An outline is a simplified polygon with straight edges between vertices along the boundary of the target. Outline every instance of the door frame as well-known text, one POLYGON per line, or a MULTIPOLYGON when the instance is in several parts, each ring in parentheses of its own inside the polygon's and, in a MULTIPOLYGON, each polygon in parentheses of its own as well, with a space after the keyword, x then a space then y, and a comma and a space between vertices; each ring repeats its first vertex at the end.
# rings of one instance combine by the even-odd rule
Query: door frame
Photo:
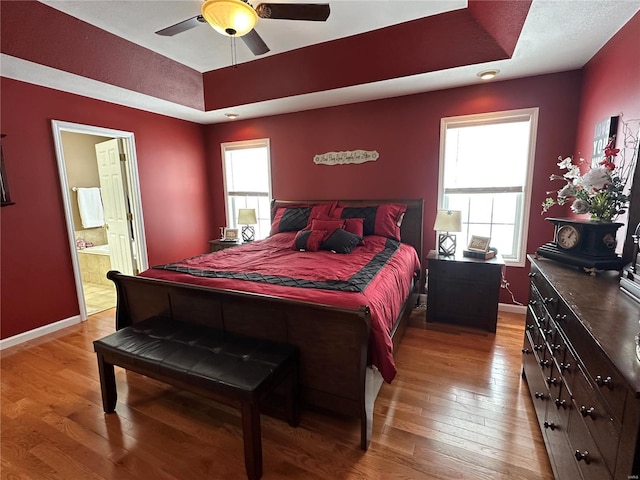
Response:
POLYGON ((148 269, 148 259, 138 172, 134 134, 129 132, 56 120, 51 120, 53 136, 57 161, 69 243, 79 306, 81 321, 85 321, 87 317, 87 311, 81 277, 78 254, 75 242, 74 226, 71 205, 71 198, 63 149, 62 132, 67 132, 101 136, 119 139, 127 159, 125 171, 130 206, 133 217, 132 225, 135 242, 134 254, 135 256, 133 268, 140 271, 148 269))

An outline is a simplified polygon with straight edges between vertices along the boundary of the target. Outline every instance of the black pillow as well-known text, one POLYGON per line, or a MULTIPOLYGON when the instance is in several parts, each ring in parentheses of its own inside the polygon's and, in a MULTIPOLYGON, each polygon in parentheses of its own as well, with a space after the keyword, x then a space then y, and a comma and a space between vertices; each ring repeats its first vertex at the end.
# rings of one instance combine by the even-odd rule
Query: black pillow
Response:
POLYGON ((331 251, 335 253, 346 254, 350 253, 362 240, 362 237, 351 233, 343 229, 337 229, 321 244, 320 249, 331 251))

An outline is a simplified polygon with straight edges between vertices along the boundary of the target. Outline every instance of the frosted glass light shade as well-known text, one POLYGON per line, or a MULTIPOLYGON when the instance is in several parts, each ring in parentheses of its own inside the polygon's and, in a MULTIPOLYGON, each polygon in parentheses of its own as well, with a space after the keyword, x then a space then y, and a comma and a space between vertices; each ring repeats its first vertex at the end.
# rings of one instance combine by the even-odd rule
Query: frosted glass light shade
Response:
POLYGON ((238 209, 238 224, 243 225, 252 225, 257 224, 257 221, 255 209, 238 209))
POLYGON ((240 37, 250 32, 254 27, 258 20, 258 16, 255 10, 245 2, 241 0, 207 0, 202 6, 201 12, 206 21, 217 31, 223 35, 240 37))
POLYGON ((434 231, 447 232, 461 232, 462 228, 461 223, 461 212, 452 210, 438 210, 435 221, 434 226, 434 231))

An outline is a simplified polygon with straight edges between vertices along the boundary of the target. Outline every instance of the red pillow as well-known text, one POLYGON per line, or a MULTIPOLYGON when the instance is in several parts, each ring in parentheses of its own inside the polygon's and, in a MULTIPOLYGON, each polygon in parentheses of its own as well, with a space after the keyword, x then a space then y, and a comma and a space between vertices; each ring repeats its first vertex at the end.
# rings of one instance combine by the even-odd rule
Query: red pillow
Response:
POLYGON ((276 233, 291 231, 298 231, 302 230, 308 226, 311 218, 322 216, 328 216, 335 203, 324 203, 315 205, 295 205, 284 207, 278 207, 274 214, 270 234, 272 235, 276 233))
POLYGON ((313 219, 311 223, 311 230, 320 230, 327 231, 330 236, 336 229, 341 229, 345 226, 345 221, 340 219, 326 219, 328 220, 320 219, 313 219))
POLYGON ((364 218, 364 224, 363 231, 364 235, 380 235, 400 241, 400 228, 407 206, 403 204, 396 204, 390 203, 384 204, 365 206, 350 206, 340 205, 333 210, 332 215, 337 218, 347 219, 348 218, 364 218))
POLYGON ((364 218, 349 218, 345 220, 345 224, 343 228, 347 231, 360 237, 364 237, 364 218))
POLYGON ((300 230, 294 239, 293 248, 295 250, 316 252, 320 250, 320 246, 329 236, 327 230, 300 230))

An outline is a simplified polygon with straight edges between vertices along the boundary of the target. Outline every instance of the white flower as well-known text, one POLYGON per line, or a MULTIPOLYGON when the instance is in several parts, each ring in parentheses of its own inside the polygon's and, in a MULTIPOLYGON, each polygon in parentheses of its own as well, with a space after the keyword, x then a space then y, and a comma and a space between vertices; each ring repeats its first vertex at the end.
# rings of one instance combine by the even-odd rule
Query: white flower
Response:
POLYGON ((592 169, 585 173, 579 181, 579 185, 580 185, 586 190, 590 192, 603 189, 607 185, 611 182, 609 171, 603 166, 599 166, 592 169))
POLYGON ((572 184, 566 184, 558 193, 558 197, 560 198, 572 197, 576 195, 577 191, 574 185, 572 184))
POLYGON ((567 157, 564 159, 560 156, 557 158, 561 161, 557 163, 557 164, 560 169, 566 169, 572 166, 572 159, 571 157, 567 157))
POLYGON ((580 178, 581 175, 580 168, 576 165, 571 164, 567 169, 567 173, 564 174, 564 178, 568 180, 571 179, 576 179, 580 178))

